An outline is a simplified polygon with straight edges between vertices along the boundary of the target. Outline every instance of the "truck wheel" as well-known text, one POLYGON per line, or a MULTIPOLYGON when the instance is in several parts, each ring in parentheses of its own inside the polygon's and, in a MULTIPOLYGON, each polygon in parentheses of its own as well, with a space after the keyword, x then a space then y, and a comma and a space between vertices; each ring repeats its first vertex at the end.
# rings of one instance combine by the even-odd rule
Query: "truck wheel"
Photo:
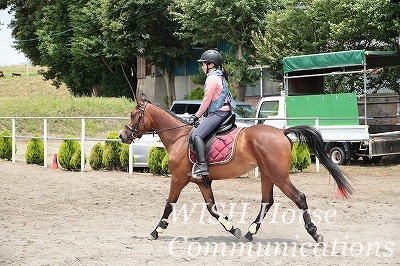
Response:
POLYGON ((339 165, 343 165, 346 162, 345 153, 344 149, 341 147, 334 147, 330 150, 329 155, 329 156, 334 163, 339 165))

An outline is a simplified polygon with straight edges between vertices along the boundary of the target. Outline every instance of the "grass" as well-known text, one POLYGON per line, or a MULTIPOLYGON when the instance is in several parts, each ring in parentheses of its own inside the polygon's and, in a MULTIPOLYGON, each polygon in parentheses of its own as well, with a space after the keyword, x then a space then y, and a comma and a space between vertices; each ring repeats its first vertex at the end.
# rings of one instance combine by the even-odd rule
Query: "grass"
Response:
MULTIPOLYGON (((0 132, 7 130, 11 132, 11 119, 3 119, 2 117, 61 117, 58 119, 48 119, 48 129, 49 135, 54 136, 64 137, 70 134, 76 136, 81 134, 81 119, 60 119, 64 117, 126 117, 126 120, 102 119, 87 119, 85 124, 87 137, 106 137, 110 131, 116 131, 122 128, 127 121, 129 113, 135 104, 130 99, 122 98, 106 98, 72 97, 65 85, 57 89, 51 85, 51 81, 45 81, 38 71, 43 67, 25 66, 2 66, 0 69, 4 73, 5 77, 0 78, 0 132), (19 73, 22 75, 17 77, 12 77, 12 73, 19 73)), ((16 129, 18 135, 32 135, 35 133, 43 134, 43 119, 16 119, 16 129)))

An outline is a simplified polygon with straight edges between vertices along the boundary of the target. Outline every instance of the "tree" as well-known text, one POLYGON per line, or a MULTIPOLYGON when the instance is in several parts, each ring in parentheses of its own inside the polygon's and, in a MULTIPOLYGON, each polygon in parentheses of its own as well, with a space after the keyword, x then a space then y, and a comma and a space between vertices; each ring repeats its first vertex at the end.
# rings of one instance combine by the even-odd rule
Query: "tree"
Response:
MULTIPOLYGON (((118 58, 125 58, 132 55, 144 57, 148 61, 155 65, 161 72, 166 81, 168 98, 168 103, 170 106, 175 99, 175 71, 176 67, 184 62, 186 58, 191 56, 190 43, 188 40, 183 40, 174 35, 178 28, 178 23, 172 20, 166 10, 172 1, 158 0, 151 0, 149 1, 140 1, 130 2, 130 8, 122 9, 117 12, 110 12, 109 16, 104 21, 102 29, 104 33, 106 43, 108 43, 106 50, 109 56, 115 56, 118 58)), ((120 0, 109 1, 108 10, 115 9, 115 6, 120 6, 126 1, 120 0)))
POLYGON ((400 5, 391 3, 387 0, 370 1, 366 0, 309 0, 300 5, 297 1, 288 2, 286 9, 273 11, 266 18, 268 27, 264 30, 253 31, 252 41, 256 49, 255 56, 260 64, 267 64, 271 66, 272 73, 277 80, 283 80, 282 61, 283 57, 288 56, 355 49, 388 50, 399 49, 400 27, 399 19, 400 5))
MULTIPOLYGON (((42 72, 45 78, 53 80, 53 85, 59 86, 63 81, 75 95, 114 96, 132 97, 132 91, 125 77, 125 73, 130 72, 130 68, 135 61, 136 57, 125 57, 122 61, 121 58, 106 57, 104 52, 105 48, 101 28, 102 16, 107 16, 103 9, 106 1, 84 0, 66 1, 59 0, 51 1, 26 1, 10 0, 5 5, 5 0, 1 0, 2 7, 11 6, 11 10, 15 12, 15 18, 11 24, 13 28, 13 36, 19 40, 16 49, 23 51, 33 64, 47 66, 46 70, 42 72)), ((136 79, 133 79, 131 87, 136 85, 136 79)))
POLYGON ((280 1, 260 0, 249 0, 245 1, 239 0, 230 1, 224 0, 174 0, 170 10, 175 20, 179 22, 180 28, 177 35, 184 39, 191 39, 193 45, 200 45, 209 48, 216 48, 220 42, 231 44, 237 59, 230 58, 231 70, 237 69, 237 71, 229 73, 234 79, 236 98, 240 100, 244 100, 245 86, 254 81, 247 80, 243 77, 251 75, 247 71, 249 64, 253 63, 251 56, 254 50, 250 37, 252 31, 257 30, 266 26, 264 18, 265 14, 275 9, 281 8, 280 1), (246 71, 244 75, 242 71, 246 71))

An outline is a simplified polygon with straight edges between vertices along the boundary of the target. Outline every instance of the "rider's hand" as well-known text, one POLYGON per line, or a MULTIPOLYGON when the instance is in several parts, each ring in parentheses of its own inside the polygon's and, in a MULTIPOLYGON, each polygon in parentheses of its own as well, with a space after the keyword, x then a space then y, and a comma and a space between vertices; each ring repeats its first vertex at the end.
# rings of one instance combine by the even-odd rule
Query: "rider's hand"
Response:
POLYGON ((199 118, 194 115, 192 115, 189 119, 189 121, 188 119, 189 124, 195 125, 196 123, 199 119, 199 118))

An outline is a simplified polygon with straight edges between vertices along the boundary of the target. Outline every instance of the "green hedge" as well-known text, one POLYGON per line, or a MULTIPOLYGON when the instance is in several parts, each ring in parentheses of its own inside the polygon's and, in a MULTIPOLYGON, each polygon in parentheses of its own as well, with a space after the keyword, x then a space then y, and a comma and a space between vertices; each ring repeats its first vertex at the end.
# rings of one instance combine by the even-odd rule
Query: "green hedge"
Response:
POLYGON ((32 138, 28 143, 25 155, 26 163, 29 164, 35 164, 43 166, 44 164, 44 144, 43 140, 38 138, 41 136, 37 133, 35 133, 34 136, 36 138, 32 138))
POLYGON ((168 156, 166 148, 153 146, 154 147, 151 147, 149 152, 148 163, 150 171, 153 175, 166 175, 169 173, 168 162, 168 156))
POLYGON ((2 159, 11 160, 12 156, 12 141, 11 134, 8 130, 4 130, 4 131, 0 136, 0 159, 2 159))
POLYGON ((311 163, 311 158, 308 146, 306 143, 302 143, 296 142, 293 144, 292 155, 292 160, 291 169, 297 169, 301 171, 307 168, 311 163))
POLYGON ((71 135, 66 136, 68 139, 62 141, 59 151, 58 156, 59 163, 61 167, 67 170, 74 171, 80 170, 81 164, 81 149, 79 141, 73 139, 71 138, 75 138, 71 135))

